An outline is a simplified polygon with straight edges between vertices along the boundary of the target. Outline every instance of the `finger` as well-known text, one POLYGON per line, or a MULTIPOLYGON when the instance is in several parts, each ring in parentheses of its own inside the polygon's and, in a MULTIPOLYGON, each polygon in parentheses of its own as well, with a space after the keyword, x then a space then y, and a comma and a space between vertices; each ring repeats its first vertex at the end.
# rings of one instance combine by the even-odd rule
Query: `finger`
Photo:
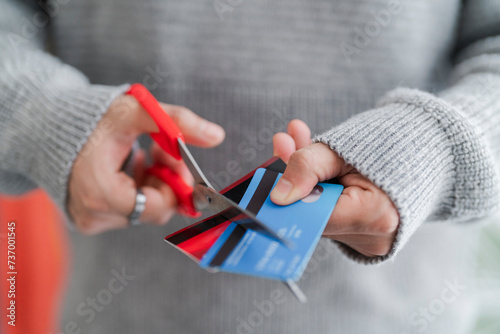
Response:
POLYGON ((309 145, 312 143, 311 136, 311 131, 304 121, 297 119, 293 119, 295 120, 290 121, 288 125, 287 130, 288 134, 294 139, 296 148, 297 150, 309 145))
POLYGON ((358 196, 354 195, 351 188, 344 188, 343 192, 337 201, 331 216, 323 234, 327 236, 334 235, 338 235, 354 233, 360 233, 369 232, 362 228, 366 227, 362 223, 362 216, 359 214, 360 204, 358 200, 358 196))
POLYGON ((158 163, 167 167, 171 170, 180 175, 187 184, 189 185, 194 183, 194 179, 189 170, 187 166, 183 160, 177 160, 167 153, 155 142, 153 142, 150 149, 152 159, 154 163, 158 163))
POLYGON ((94 235, 108 230, 122 228, 126 226, 126 220, 124 216, 108 210, 102 211, 89 209, 89 204, 92 208, 107 207, 102 200, 98 205, 96 200, 95 202, 84 201, 82 202, 74 202, 68 206, 69 213, 73 220, 77 229, 78 229, 80 233, 88 235, 94 235))
MULTIPOLYGON (((118 172, 111 177, 107 177, 104 175, 99 175, 96 180, 96 184, 106 185, 100 188, 103 195, 103 201, 108 204, 110 212, 118 214, 122 216, 128 216, 132 211, 135 205, 135 201, 137 192, 137 187, 134 179, 133 179, 124 172, 118 172)), ((96 210, 105 212, 108 210, 96 210)))
POLYGON ((290 204, 308 195, 318 182, 335 177, 339 174, 343 167, 344 161, 333 151, 327 146, 321 143, 316 143, 303 148, 292 154, 290 158, 286 169, 283 175, 271 193, 271 199, 275 204, 282 205, 290 204))
POLYGON ((177 125, 183 134, 188 144, 190 144, 202 147, 212 147, 218 145, 224 140, 225 132, 222 127, 199 116, 190 110, 184 107, 161 103, 162 108, 167 112, 177 125))
MULTIPOLYGON (((365 256, 369 257, 373 257, 373 254, 370 253, 360 248, 359 247, 355 249, 350 246, 347 245, 346 241, 342 238, 338 238, 335 236, 323 236, 325 237, 338 242, 342 244, 345 247, 351 248, 365 256)), ((347 240, 347 242, 350 242, 350 240, 347 240)))
POLYGON ((356 234, 378 235, 382 236, 391 234, 395 232, 399 223, 399 215, 394 205, 388 196, 380 189, 368 181, 364 177, 359 174, 349 174, 344 177, 340 178, 340 183, 344 184, 345 187, 334 209, 328 224, 325 229, 324 234, 329 235, 356 234))
POLYGON ((80 230, 80 232, 86 235, 94 235, 99 234, 106 231, 118 229, 122 229, 128 226, 128 219, 125 217, 120 215, 108 213, 98 212, 100 213, 95 213, 90 217, 85 217, 85 213, 83 216, 83 220, 89 222, 88 226, 80 230))
MULTIPOLYGON (((161 224, 166 223, 175 212, 175 208, 177 204, 175 196, 172 190, 166 184, 154 177, 150 176, 146 176, 144 185, 141 189, 146 197, 145 209, 139 218, 140 221, 155 224, 161 224)), ((107 180, 107 187, 103 190, 106 202, 109 203, 109 207, 113 208, 113 212, 123 217, 127 218, 132 212, 136 204, 137 186, 133 179, 123 172, 119 172, 114 178, 107 180)), ((125 218, 124 222, 129 221, 125 218)))
POLYGON ((162 225, 169 221, 176 211, 177 201, 174 193, 170 187, 157 178, 149 175, 146 180, 146 185, 142 187, 146 200, 145 208, 139 219, 142 222, 158 225, 162 225))
POLYGON ((291 155, 296 151, 296 147, 295 142, 291 136, 285 133, 278 133, 273 136, 273 156, 277 156, 286 163, 287 163, 291 155))
POLYGON ((135 154, 133 164, 134 168, 133 177, 137 185, 142 185, 144 181, 145 174, 146 168, 145 163, 146 165, 146 155, 144 150, 143 149, 139 149, 135 154))
POLYGON ((391 237, 387 236, 359 235, 361 234, 349 234, 351 235, 329 236, 329 238, 340 242, 346 246, 368 257, 383 256, 389 253, 392 247, 393 241, 391 237))
MULTIPOLYGON (((225 137, 225 133, 222 127, 197 115, 190 110, 184 107, 162 103, 160 103, 160 107, 170 116, 177 125, 184 136, 187 142, 193 145, 204 147, 212 147, 221 143, 225 137)), ((158 132, 158 127, 154 121, 133 96, 123 95, 113 101, 109 109, 111 111, 110 115, 117 125, 123 131, 119 131, 119 135, 132 135, 136 136, 142 133, 153 133, 158 132)))

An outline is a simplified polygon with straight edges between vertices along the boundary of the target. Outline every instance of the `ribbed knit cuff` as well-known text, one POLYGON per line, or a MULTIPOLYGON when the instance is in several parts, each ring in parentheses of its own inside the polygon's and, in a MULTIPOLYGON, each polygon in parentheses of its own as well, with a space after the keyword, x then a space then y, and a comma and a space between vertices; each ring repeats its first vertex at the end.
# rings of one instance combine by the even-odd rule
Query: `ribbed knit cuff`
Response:
POLYGON ((350 164, 388 194, 399 211, 400 223, 395 241, 389 255, 371 258, 362 255, 343 245, 339 244, 342 251, 352 259, 365 263, 377 263, 391 258, 398 253, 422 222, 427 219, 434 220, 446 219, 467 220, 479 216, 487 209, 497 206, 499 196, 494 165, 482 139, 472 125, 467 122, 463 115, 446 102, 430 94, 415 90, 401 88, 388 93, 379 103, 377 108, 357 115, 316 138, 315 142, 322 142, 328 145, 350 164))
POLYGON ((31 52, 19 55, 19 59, 3 63, 0 98, 3 108, 9 111, 1 111, 5 122, 2 126, 0 154, 3 160, 0 164, 2 170, 10 172, 17 183, 23 183, 23 179, 45 189, 61 209, 66 213, 65 206, 68 179, 73 162, 95 127, 114 99, 126 91, 128 85, 114 87, 95 85, 91 85, 85 77, 75 69, 42 52, 31 52), (26 68, 26 64, 32 64, 26 68))
MULTIPOLYGON (((66 200, 68 193, 68 180, 73 162, 113 100, 128 89, 128 85, 113 87, 94 85, 78 88, 69 88, 52 97, 55 107, 50 124, 45 123, 45 126, 51 126, 52 134, 38 139, 37 145, 40 150, 45 152, 44 156, 40 159, 38 167, 30 173, 30 178, 36 180, 39 185, 46 190, 56 203, 66 213, 66 200)), ((41 131, 43 123, 39 125, 41 131)))

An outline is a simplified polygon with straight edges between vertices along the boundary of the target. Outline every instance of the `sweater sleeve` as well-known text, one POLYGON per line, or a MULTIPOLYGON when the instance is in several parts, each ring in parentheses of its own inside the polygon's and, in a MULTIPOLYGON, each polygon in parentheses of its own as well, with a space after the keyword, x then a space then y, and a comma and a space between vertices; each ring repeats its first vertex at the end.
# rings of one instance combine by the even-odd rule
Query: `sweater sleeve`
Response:
POLYGON ((359 114, 315 138, 315 142, 322 142, 328 145, 353 166, 388 194, 399 211, 400 223, 395 241, 389 255, 370 259, 339 243, 339 247, 349 257, 361 263, 377 263, 394 257, 424 221, 441 221, 464 222, 483 217, 496 211, 500 202, 500 185, 498 167, 500 163, 500 4, 494 1, 474 0, 464 4, 457 45, 456 64, 453 70, 450 87, 436 95, 414 89, 398 88, 389 92, 382 98, 374 109, 359 114))
POLYGON ((127 86, 111 87, 90 84, 87 78, 77 70, 63 63, 43 50, 45 29, 49 16, 40 8, 31 7, 14 1, 0 0, 0 79, 0 191, 9 194, 20 194, 37 187, 44 188, 60 208, 64 209, 67 191, 67 182, 73 161, 113 99, 125 91, 127 86))

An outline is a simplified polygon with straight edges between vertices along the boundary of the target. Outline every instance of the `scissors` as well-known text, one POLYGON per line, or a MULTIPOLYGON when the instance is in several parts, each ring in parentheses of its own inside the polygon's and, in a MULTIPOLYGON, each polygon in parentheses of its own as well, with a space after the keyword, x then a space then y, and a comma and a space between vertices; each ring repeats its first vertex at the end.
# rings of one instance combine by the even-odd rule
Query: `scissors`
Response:
POLYGON ((291 243, 268 227, 251 212, 242 208, 237 204, 214 189, 201 170, 187 147, 182 133, 170 116, 160 107, 159 103, 149 91, 143 85, 135 83, 131 86, 127 93, 135 98, 152 118, 158 127, 159 131, 150 135, 164 151, 176 159, 184 161, 194 178, 194 186, 187 184, 180 175, 174 172, 167 167, 160 164, 153 165, 145 172, 155 176, 170 186, 176 196, 180 214, 192 217, 199 217, 202 211, 207 210, 218 213, 225 218, 263 234, 289 247, 291 243))

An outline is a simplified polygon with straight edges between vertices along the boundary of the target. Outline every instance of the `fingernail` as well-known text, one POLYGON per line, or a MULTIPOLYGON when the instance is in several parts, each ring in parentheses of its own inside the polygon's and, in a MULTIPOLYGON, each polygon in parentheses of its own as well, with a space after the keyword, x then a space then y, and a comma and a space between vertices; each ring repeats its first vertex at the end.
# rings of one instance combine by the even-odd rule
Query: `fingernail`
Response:
POLYGON ((209 122, 207 122, 207 124, 204 130, 204 135, 210 139, 215 140, 219 140, 223 138, 224 136, 224 130, 219 125, 209 122))
POLYGON ((293 184, 287 180, 283 178, 281 178, 276 185, 273 190, 272 193, 273 200, 282 202, 283 201, 287 198, 293 187, 293 184))

